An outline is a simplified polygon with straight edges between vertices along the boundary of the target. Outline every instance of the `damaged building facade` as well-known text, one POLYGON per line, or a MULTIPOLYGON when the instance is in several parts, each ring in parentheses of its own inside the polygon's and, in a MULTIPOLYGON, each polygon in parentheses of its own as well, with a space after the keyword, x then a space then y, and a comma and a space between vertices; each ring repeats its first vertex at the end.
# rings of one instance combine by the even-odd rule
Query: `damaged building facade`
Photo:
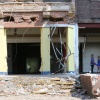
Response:
MULTIPOLYGON (((94 54, 95 63, 97 63, 98 58, 100 55, 100 1, 98 0, 76 0, 76 16, 79 29, 79 72, 82 73, 86 73, 91 71, 90 61, 91 57, 91 54, 94 54)), ((94 66, 94 72, 96 73, 98 69, 97 66, 94 66)))
POLYGON ((78 27, 76 23, 75 22, 75 0, 66 0, 66 3, 64 0, 60 0, 60 2, 56 0, 45 0, 41 0, 41 2, 37 2, 40 0, 29 0, 29 2, 23 2, 25 1, 17 2, 21 0, 14 0, 14 2, 9 0, 4 2, 1 0, 0 7, 0 39, 1 37, 0 46, 0 62, 1 60, 0 67, 0 74, 43 74, 59 73, 74 72, 78 73, 78 27))

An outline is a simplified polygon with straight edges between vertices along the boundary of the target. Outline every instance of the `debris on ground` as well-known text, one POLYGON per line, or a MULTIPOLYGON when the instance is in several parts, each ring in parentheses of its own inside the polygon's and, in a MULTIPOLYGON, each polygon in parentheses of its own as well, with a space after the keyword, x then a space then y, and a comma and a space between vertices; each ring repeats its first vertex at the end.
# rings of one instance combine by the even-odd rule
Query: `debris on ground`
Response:
POLYGON ((29 76, 14 76, 16 77, 10 76, 0 77, 0 97, 1 95, 3 96, 16 95, 14 96, 23 95, 38 94, 45 95, 43 94, 48 95, 53 95, 66 96, 70 97, 85 98, 89 99, 91 97, 87 96, 86 95, 86 90, 83 90, 81 86, 81 84, 79 80, 75 80, 79 78, 77 78, 74 76, 65 75, 67 76, 65 77, 64 78, 62 74, 60 78, 59 76, 53 77, 55 76, 51 77, 43 77, 37 76, 39 77, 29 76))
POLYGON ((81 78, 82 88, 86 90, 88 95, 92 97, 100 97, 100 74, 94 74, 86 73, 88 74, 84 74, 80 75, 81 78))

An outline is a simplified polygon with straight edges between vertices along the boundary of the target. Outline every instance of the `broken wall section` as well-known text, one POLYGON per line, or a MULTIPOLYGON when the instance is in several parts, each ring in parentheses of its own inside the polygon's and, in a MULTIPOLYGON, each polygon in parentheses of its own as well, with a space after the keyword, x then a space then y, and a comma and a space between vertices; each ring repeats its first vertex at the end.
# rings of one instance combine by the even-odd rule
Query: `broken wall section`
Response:
POLYGON ((92 97, 96 97, 100 96, 100 75, 94 74, 83 74, 85 75, 80 75, 82 85, 83 89, 84 89, 88 92, 86 93, 92 97))

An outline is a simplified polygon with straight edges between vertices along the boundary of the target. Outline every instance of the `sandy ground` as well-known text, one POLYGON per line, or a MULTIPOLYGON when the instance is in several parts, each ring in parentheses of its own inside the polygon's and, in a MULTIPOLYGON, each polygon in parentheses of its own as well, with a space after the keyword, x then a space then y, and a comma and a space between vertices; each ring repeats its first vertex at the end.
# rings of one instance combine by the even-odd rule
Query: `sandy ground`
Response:
POLYGON ((47 95, 25 95, 27 96, 23 95, 19 95, 21 96, 0 96, 0 100, 83 100, 78 98, 72 97, 61 96, 47 95))
MULTIPOLYGON (((19 95, 15 95, 11 94, 10 95, 7 93, 11 92, 13 93, 14 88, 17 92, 19 89, 19 88, 15 86, 25 85, 24 83, 26 83, 26 86, 30 89, 30 85, 32 85, 29 83, 32 83, 33 86, 34 80, 35 78, 39 79, 36 81, 39 82, 39 80, 40 76, 25 76, 27 77, 23 76, 25 77, 21 76, 7 76, 5 77, 0 77, 1 79, 0 83, 1 82, 0 88, 1 86, 0 91, 1 89, 0 96, 0 100, 88 100, 90 99, 82 99, 80 95, 80 99, 79 96, 79 95, 76 97, 72 97, 72 93, 69 97, 69 95, 65 95, 59 94, 60 95, 55 94, 57 95, 51 94, 52 95, 48 94, 32 94, 34 93, 30 94, 27 94, 27 92, 23 93, 25 91, 20 91, 22 92, 17 94, 19 95), (14 80, 11 79, 14 78, 14 80)), ((68 75, 55 75, 51 76, 48 76, 48 79, 54 77, 52 78, 56 77, 65 78, 66 80, 66 78, 70 79, 70 76, 68 75)), ((44 76, 41 77, 44 79, 44 81, 47 76, 42 77, 44 76)), ((28 89, 24 88, 22 89, 26 90, 28 89)), ((91 99, 94 100, 98 100, 96 99, 91 99)), ((38 84, 35 85, 38 86, 38 84)), ((100 100, 100 98, 98 99, 99 100, 100 100)), ((43 86, 45 86, 44 84, 43 86)), ((56 91, 56 88, 55 89, 56 91)))

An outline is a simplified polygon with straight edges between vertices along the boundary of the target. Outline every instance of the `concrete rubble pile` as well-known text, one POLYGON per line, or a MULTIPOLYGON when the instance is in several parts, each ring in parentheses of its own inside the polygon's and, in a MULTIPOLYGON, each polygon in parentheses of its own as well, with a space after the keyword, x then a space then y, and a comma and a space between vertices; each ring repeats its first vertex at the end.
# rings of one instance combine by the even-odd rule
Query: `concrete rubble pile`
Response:
POLYGON ((86 90, 88 95, 90 95, 92 97, 100 97, 100 74, 82 74, 84 75, 80 75, 82 86, 82 88, 86 90))
POLYGON ((45 95, 43 94, 50 95, 59 95, 71 97, 72 96, 80 98, 89 98, 89 97, 85 95, 84 91, 81 88, 81 91, 79 91, 84 93, 79 93, 78 89, 74 88, 76 87, 76 77, 72 76, 62 77, 41 77, 25 76, 18 76, 12 77, 8 76, 6 77, 0 77, 0 95, 2 96, 13 95, 17 96, 18 95, 25 95, 34 94, 38 94, 45 95))

